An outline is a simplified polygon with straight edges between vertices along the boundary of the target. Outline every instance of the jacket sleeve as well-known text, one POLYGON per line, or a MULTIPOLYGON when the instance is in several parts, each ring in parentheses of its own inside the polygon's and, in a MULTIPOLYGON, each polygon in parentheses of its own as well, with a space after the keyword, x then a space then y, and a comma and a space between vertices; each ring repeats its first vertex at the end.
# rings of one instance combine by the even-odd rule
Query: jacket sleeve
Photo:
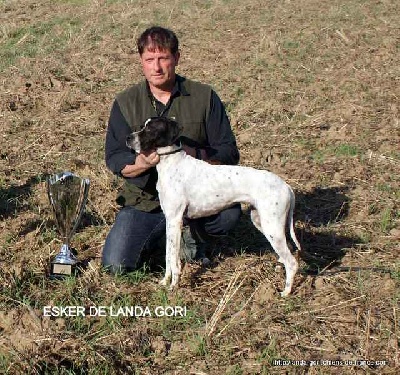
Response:
POLYGON ((239 151, 236 144, 236 140, 232 130, 230 124, 226 111, 222 102, 216 93, 212 91, 209 116, 206 125, 206 130, 209 147, 199 150, 199 158, 205 160, 218 161, 223 164, 234 165, 239 162, 239 151))
POLYGON ((126 165, 135 163, 135 152, 127 147, 126 142, 127 136, 131 133, 131 129, 123 115, 117 102, 118 101, 114 101, 110 114, 106 136, 105 149, 105 159, 107 167, 114 173, 121 176, 121 171, 126 165))

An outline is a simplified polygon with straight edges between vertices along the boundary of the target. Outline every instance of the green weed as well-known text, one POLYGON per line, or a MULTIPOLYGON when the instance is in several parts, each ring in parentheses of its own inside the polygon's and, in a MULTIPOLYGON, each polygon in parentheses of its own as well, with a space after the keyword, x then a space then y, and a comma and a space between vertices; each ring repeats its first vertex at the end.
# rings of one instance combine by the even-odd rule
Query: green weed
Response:
POLYGON ((14 253, 10 250, 20 237, 14 233, 9 232, 5 235, 0 244, 0 261, 5 261, 6 259, 10 261, 11 261, 14 255, 14 253))
POLYGON ((81 21, 78 19, 63 17, 57 17, 47 22, 41 22, 17 28, 9 32, 3 37, 3 41, 0 44, 0 72, 12 65, 14 65, 19 58, 33 58, 40 54, 47 54, 57 52, 61 52, 63 48, 67 45, 72 35, 81 25, 81 21))
POLYGON ((4 352, 0 352, 0 373, 5 375, 9 374, 9 369, 11 361, 9 353, 8 355, 4 352))
POLYGON ((349 144, 343 144, 336 146, 334 152, 336 156, 341 157, 354 157, 361 154, 360 150, 357 146, 349 144))
POLYGON ((279 352, 277 346, 276 341, 273 337, 265 348, 263 348, 256 358, 258 362, 263 364, 263 368, 267 365, 269 366, 273 364, 274 359, 279 359, 279 352))
POLYGON ((151 303, 155 305, 155 306, 160 305, 168 305, 169 301, 169 297, 167 291, 164 289, 160 289, 151 295, 151 303))
POLYGON ((368 244, 371 240, 372 236, 370 232, 365 230, 364 230, 358 234, 359 236, 360 242, 364 244, 368 244))
POLYGON ((312 159, 318 164, 322 164, 324 163, 326 159, 326 155, 324 151, 322 150, 316 150, 312 155, 312 159))
POLYGON ((176 331, 194 330, 201 326, 204 322, 199 316, 196 310, 186 305, 185 299, 180 296, 169 296, 165 290, 158 290, 150 297, 148 304, 153 310, 159 308, 157 320, 160 331, 164 337, 172 340, 176 331), (176 309, 174 312, 169 308, 176 309), (166 309, 164 314, 164 309, 166 309))
POLYGON ((8 306, 18 307, 22 305, 28 306, 34 308, 41 308, 38 296, 38 289, 46 288, 46 283, 44 280, 44 276, 35 274, 32 269, 26 268, 18 272, 13 270, 6 273, 5 272, 0 274, 0 297, 2 297, 0 301, 8 306))
POLYGON ((295 311, 296 311, 300 310, 303 303, 301 299, 297 297, 289 297, 285 299, 284 304, 284 312, 285 314, 289 314, 295 311))
POLYGON ((392 229, 394 226, 392 211, 393 210, 389 207, 388 207, 384 209, 381 214, 380 225, 380 229, 382 233, 388 233, 390 229, 392 229))
POLYGON ((368 271, 361 272, 363 271, 359 271, 357 272, 356 281, 356 285, 360 296, 361 295, 368 295, 368 287, 367 280, 369 277, 369 273, 366 272, 368 271))
MULTIPOLYGON (((145 4, 131 0, 56 0, 52 2, 0 1, 0 69, 4 88, 2 92, 0 175, 0 310, 21 316, 29 311, 47 306, 149 306, 153 312, 156 306, 187 306, 187 316, 127 317, 122 316, 70 317, 43 320, 43 326, 26 333, 35 341, 33 348, 15 348, 13 339, 31 328, 18 318, 7 328, 0 322, 0 373, 65 374, 174 373, 206 364, 205 372, 213 373, 213 366, 232 374, 284 372, 292 369, 271 367, 275 358, 296 358, 300 350, 306 359, 337 356, 338 344, 341 352, 356 359, 367 338, 360 321, 369 305, 351 300, 350 292, 367 294, 374 306, 367 343, 369 356, 394 358, 398 350, 394 315, 400 299, 400 274, 396 258, 397 244, 390 232, 400 217, 396 200, 400 199, 397 168, 400 158, 396 140, 398 105, 394 91, 398 62, 397 50, 398 1, 377 2, 357 1, 324 3, 324 10, 316 1, 268 2, 260 8, 260 1, 217 0, 197 1, 189 0, 173 1, 166 13, 157 2, 145 4), (215 336, 210 342, 203 335, 207 319, 219 302, 228 276, 239 265, 270 245, 263 235, 256 230, 245 215, 229 237, 216 241, 212 253, 217 262, 211 269, 201 270, 195 275, 195 283, 171 293, 156 285, 155 275, 146 267, 116 278, 93 269, 75 278, 55 282, 37 274, 41 260, 50 264, 49 246, 57 252, 61 245, 54 221, 44 217, 51 216, 41 181, 20 184, 38 171, 62 170, 81 160, 79 169, 89 173, 93 183, 90 217, 102 217, 74 235, 74 243, 95 257, 117 210, 114 199, 121 182, 112 184, 112 177, 104 164, 104 140, 110 108, 116 93, 142 78, 134 41, 145 27, 160 23, 177 31, 182 51, 179 71, 187 77, 213 85, 225 103, 236 135, 249 127, 254 141, 240 149, 242 165, 253 165, 255 152, 273 147, 279 154, 270 169, 289 181, 304 203, 296 206, 296 228, 305 251, 315 256, 296 275, 294 295, 282 302, 266 306, 266 320, 256 321, 256 314, 240 314, 240 320, 218 340, 215 336), (326 267, 331 255, 344 266, 370 267, 378 250, 381 267, 389 267, 392 277, 381 291, 375 273, 336 274, 336 263, 327 269, 331 282, 314 289, 310 283, 314 272, 326 267), (331 173, 338 162, 343 177, 351 167, 348 206, 338 215, 328 215, 328 210, 338 210, 339 196, 323 197, 314 192, 314 187, 334 188, 331 173), (341 309, 323 309, 311 328, 306 315, 326 302, 326 292, 336 301, 350 301, 341 309), (159 359, 154 351, 160 335, 172 345, 167 357, 159 359), (336 345, 319 348, 321 332, 336 345), (332 139, 336 127, 342 117, 349 124, 332 139), (241 368, 240 358, 256 362, 253 369, 241 368), (292 329, 280 316, 297 320, 292 329), (293 337, 301 337, 302 347, 293 346, 293 337), (368 148, 385 154, 369 157, 368 148), (320 199, 322 220, 314 208, 320 199), (266 326, 274 337, 264 339, 266 326)), ((242 286, 243 296, 262 275, 249 268, 252 280, 242 286)), ((229 301, 232 311, 240 311, 244 300, 229 301)), ((316 374, 327 370, 314 368, 316 374)))
POLYGON ((76 6, 80 6, 88 4, 89 1, 87 0, 52 0, 56 3, 63 4, 70 4, 76 6))
POLYGON ((400 263, 396 264, 391 272, 391 277, 400 284, 400 263))
POLYGON ((206 341, 204 337, 198 334, 194 334, 196 335, 193 335, 190 341, 190 345, 192 349, 192 350, 196 356, 205 357, 208 353, 206 341))
MULTIPOLYGON (((297 138, 293 141, 302 148, 309 151, 314 151, 315 149, 315 141, 311 139, 307 138, 297 138)), ((321 152, 322 154, 322 150, 316 150, 315 153, 317 152, 321 152)))
POLYGON ((313 151, 312 155, 312 159, 318 164, 322 164, 326 161, 327 157, 332 157, 332 156, 341 158, 344 157, 355 157, 361 155, 361 151, 357 146, 349 144, 341 144, 337 146, 329 146, 315 150, 312 149, 310 142, 304 141, 303 147, 312 151, 313 151))
POLYGON ((136 270, 126 273, 116 275, 116 281, 120 283, 124 283, 133 284, 133 285, 138 284, 146 280, 150 275, 150 270, 146 263, 142 267, 136 270))
POLYGON ((243 374, 243 370, 239 364, 237 364, 229 368, 228 369, 226 374, 229 375, 241 375, 243 374))
POLYGON ((116 307, 117 308, 121 306, 133 306, 138 304, 133 295, 128 293, 129 294, 116 294, 114 298, 110 301, 110 305, 112 305, 116 307))

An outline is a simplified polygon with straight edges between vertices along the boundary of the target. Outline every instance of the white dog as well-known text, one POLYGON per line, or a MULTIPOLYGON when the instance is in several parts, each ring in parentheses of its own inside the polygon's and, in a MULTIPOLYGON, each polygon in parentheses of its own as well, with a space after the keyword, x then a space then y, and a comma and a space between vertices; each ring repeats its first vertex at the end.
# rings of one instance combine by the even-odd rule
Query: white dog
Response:
POLYGON ((158 172, 158 179, 157 186, 161 207, 166 218, 166 268, 165 275, 160 284, 165 285, 171 280, 170 289, 174 289, 178 284, 181 271, 180 250, 182 221, 184 214, 189 218, 197 218, 212 215, 236 203, 248 203, 251 207, 251 218, 253 223, 266 237, 279 257, 278 261, 284 264, 286 273, 286 281, 282 296, 287 296, 291 291, 295 275, 299 265, 287 246, 285 231, 287 223, 289 225, 291 238, 300 251, 300 246, 294 232, 293 213, 295 202, 295 197, 292 188, 275 174, 269 172, 241 166, 215 165, 196 159, 186 154, 178 141, 181 129, 175 121, 161 117, 155 117, 147 120, 142 130, 132 133, 127 139, 127 145, 138 153, 152 150, 156 150, 161 159, 156 167, 158 172))

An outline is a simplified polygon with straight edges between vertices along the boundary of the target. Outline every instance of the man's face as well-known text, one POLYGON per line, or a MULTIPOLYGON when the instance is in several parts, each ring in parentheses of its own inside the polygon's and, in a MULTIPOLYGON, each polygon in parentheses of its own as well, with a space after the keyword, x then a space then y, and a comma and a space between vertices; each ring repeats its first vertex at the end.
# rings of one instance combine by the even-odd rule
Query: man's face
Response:
POLYGON ((174 55, 168 50, 164 50, 156 49, 151 51, 146 48, 140 58, 144 75, 151 87, 152 86, 160 89, 171 88, 175 81, 175 68, 178 64, 179 58, 179 51, 174 55))

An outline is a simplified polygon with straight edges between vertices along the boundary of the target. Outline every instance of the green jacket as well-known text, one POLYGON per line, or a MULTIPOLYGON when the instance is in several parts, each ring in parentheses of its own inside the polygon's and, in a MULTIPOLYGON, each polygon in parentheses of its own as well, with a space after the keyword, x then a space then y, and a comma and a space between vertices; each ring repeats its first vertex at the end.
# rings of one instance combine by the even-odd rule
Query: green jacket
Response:
MULTIPOLYGON (((167 116, 176 120, 183 128, 181 139, 183 143, 190 147, 199 148, 207 146, 207 142, 206 125, 210 111, 210 105, 212 90, 210 86, 193 81, 177 75, 176 84, 177 94, 173 96, 172 103, 167 116)), ((146 80, 138 84, 133 85, 117 95, 116 100, 123 116, 133 131, 138 131, 147 119, 158 115, 153 105, 146 80)), ((159 204, 158 195, 156 190, 157 174, 156 168, 152 168, 139 177, 126 180, 124 186, 117 199, 117 202, 122 205, 132 205, 143 211, 149 212, 155 210, 159 210, 159 204)))

